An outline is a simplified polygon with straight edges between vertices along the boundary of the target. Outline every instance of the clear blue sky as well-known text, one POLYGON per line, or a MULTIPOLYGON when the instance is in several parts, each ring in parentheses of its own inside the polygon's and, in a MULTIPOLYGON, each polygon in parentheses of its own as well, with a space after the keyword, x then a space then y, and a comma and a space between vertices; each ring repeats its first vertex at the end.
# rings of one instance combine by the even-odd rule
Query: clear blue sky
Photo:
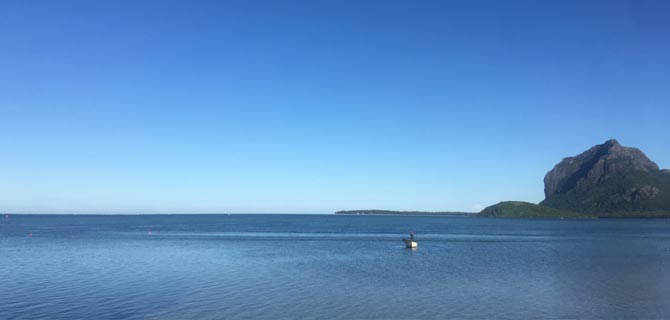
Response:
POLYGON ((339 209, 456 210, 473 211, 502 200, 542 201, 544 174, 563 157, 573 155, 610 138, 641 149, 662 167, 670 166, 670 1, 234 1, 4 1, 0 3, 0 212, 33 213, 155 213, 272 212, 329 213, 339 209))

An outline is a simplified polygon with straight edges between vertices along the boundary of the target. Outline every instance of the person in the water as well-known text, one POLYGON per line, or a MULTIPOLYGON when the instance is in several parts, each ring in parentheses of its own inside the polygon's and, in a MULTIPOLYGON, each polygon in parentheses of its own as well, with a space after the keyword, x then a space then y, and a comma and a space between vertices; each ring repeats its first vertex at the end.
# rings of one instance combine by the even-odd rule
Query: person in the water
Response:
POLYGON ((414 233, 412 230, 410 233, 410 240, 413 240, 414 238, 414 233))

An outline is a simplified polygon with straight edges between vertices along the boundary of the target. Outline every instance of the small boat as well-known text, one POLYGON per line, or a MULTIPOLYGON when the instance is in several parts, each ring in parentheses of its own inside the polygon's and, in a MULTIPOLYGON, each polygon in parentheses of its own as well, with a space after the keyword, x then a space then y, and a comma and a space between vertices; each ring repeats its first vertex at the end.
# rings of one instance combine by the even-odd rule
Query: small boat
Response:
POLYGON ((418 246, 418 242, 416 240, 412 239, 407 239, 403 238, 403 240, 405 243, 407 248, 417 248, 418 246))

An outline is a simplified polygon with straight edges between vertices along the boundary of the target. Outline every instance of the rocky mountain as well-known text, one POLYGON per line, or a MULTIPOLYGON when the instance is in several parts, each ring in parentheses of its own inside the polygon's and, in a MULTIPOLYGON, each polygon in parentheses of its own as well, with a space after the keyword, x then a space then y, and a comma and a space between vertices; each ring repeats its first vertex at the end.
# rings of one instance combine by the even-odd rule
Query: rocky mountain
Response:
POLYGON ((617 216, 666 215, 670 213, 670 173, 666 170, 660 170, 657 164, 652 161, 639 149, 622 146, 615 140, 609 140, 604 143, 593 147, 577 156, 565 158, 546 174, 544 179, 545 187, 545 199, 540 205, 566 210, 603 216, 617 216))

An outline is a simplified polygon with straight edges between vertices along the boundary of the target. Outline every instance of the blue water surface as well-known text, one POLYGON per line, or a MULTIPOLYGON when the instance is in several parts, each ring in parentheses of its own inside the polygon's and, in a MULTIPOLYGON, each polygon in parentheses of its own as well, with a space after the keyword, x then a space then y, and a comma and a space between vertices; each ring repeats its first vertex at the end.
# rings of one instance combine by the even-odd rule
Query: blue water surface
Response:
POLYGON ((539 318, 670 319, 670 224, 667 220, 610 219, 590 220, 508 219, 465 217, 405 216, 267 215, 149 215, 123 216, 39 215, 0 216, 0 319, 408 319, 483 318, 516 319, 539 318), (419 249, 406 249, 401 239, 410 231, 417 233, 419 249))

